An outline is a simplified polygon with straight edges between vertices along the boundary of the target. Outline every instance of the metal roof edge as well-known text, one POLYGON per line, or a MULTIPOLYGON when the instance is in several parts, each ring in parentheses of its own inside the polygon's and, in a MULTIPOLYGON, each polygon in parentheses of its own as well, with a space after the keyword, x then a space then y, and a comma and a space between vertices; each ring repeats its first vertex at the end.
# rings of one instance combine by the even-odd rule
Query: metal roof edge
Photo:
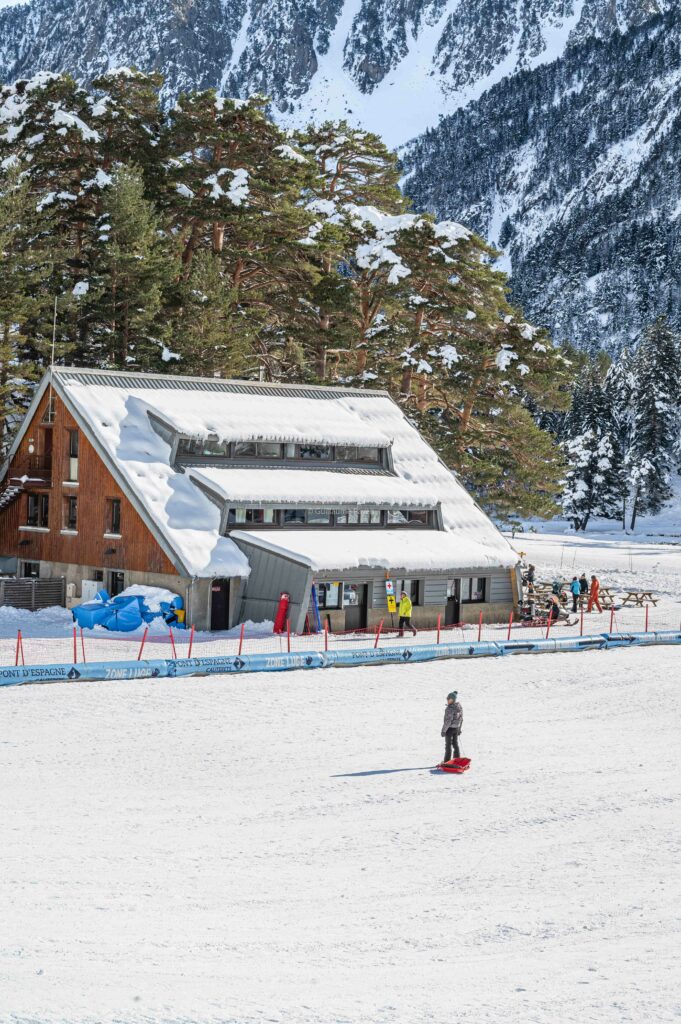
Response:
POLYGON ((336 385, 303 384, 283 382, 272 382, 186 375, 162 374, 123 370, 114 370, 69 366, 54 367, 55 376, 78 376, 89 375, 105 378, 129 378, 135 381, 173 381, 179 383, 199 383, 214 386, 218 391, 222 385, 227 392, 230 388, 241 388, 255 392, 264 389, 279 392, 293 391, 302 395, 306 392, 312 392, 320 396, 327 392, 339 397, 344 395, 378 397, 390 397, 389 392, 378 389, 367 389, 349 386, 336 385))

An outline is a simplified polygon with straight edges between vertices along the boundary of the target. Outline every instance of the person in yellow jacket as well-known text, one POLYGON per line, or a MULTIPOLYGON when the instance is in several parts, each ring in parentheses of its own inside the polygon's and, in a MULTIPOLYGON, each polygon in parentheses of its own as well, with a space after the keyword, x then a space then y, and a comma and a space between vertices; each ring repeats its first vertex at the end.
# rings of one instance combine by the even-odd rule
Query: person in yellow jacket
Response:
POLYGON ((411 629, 414 636, 417 636, 417 631, 411 624, 412 607, 412 602, 406 592, 402 590, 398 609, 399 615, 399 635, 403 637, 405 628, 411 629))

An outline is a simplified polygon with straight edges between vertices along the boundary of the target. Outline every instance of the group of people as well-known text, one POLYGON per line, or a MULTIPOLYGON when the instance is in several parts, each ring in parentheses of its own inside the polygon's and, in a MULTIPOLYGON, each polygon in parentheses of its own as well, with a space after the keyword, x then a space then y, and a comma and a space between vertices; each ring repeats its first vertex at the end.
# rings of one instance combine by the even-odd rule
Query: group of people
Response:
MULTIPOLYGON (((588 595, 586 612, 591 613, 595 607, 601 613, 602 607, 600 601, 600 582, 596 575, 592 574, 589 582, 584 572, 580 577, 574 576, 569 584, 569 591, 572 598, 572 613, 577 614, 579 607, 580 599, 588 595)), ((568 598, 561 580, 555 579, 552 584, 552 591, 547 600, 546 605, 547 618, 552 623, 562 618, 569 621, 568 598)), ((535 619, 535 607, 536 603, 535 580, 536 569, 534 565, 530 564, 522 579, 526 589, 526 604, 529 610, 529 616, 535 619)))

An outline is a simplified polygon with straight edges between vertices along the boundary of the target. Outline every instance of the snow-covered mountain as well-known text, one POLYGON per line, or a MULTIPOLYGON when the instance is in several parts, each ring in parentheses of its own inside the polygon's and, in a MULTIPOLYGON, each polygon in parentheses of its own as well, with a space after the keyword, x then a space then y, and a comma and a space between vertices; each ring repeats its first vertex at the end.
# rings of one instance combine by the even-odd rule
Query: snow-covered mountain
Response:
POLYGON ((159 68, 166 74, 169 96, 185 87, 216 86, 232 94, 260 91, 272 96, 279 113, 293 120, 348 116, 383 135, 390 144, 399 144, 437 123, 439 117, 479 98, 485 90, 509 74, 557 59, 573 42, 627 28, 672 5, 674 0, 31 0, 15 3, 5 1, 6 9, 0 12, 0 79, 10 80, 41 70, 68 71, 85 80, 112 66, 132 63, 144 69, 159 68))
POLYGON ((676 9, 608 39, 588 39, 569 49, 561 60, 501 82, 475 104, 443 120, 439 127, 406 147, 407 188, 418 205, 462 220, 504 249, 517 296, 532 319, 549 325, 559 340, 574 340, 583 347, 619 347, 635 340, 643 327, 664 312, 681 328, 681 12, 676 9))
POLYGON ((214 86, 229 94, 268 93, 277 117, 290 125, 342 116, 377 132, 393 147, 418 139, 405 150, 409 189, 418 204, 467 222, 508 250, 516 293, 534 318, 551 326, 559 339, 615 346, 630 339, 655 313, 668 312, 679 322, 678 230, 681 196, 674 127, 681 16, 677 0, 23 0, 0 0, 0 80, 13 80, 41 70, 69 71, 84 81, 120 64, 163 71, 168 103, 181 89, 214 86))

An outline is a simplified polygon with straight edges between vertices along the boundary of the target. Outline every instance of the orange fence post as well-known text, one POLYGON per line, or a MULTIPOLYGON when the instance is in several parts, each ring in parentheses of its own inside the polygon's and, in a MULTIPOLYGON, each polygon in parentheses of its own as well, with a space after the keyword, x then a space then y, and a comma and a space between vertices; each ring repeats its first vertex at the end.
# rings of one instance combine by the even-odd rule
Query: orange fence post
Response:
POLYGON ((243 648, 244 640, 245 627, 245 623, 241 624, 239 644, 238 655, 241 656, 243 648))
POLYGON ((15 667, 19 665, 19 655, 21 652, 22 665, 25 665, 25 661, 24 656, 22 634, 20 628, 17 633, 17 639, 15 659, 15 667))
POLYGON ((81 626, 80 630, 81 648, 82 656, 82 660, 85 665, 86 659, 84 643, 84 638, 83 629, 81 626))
POLYGON ((73 663, 74 665, 78 663, 77 646, 77 629, 74 624, 73 631, 73 663))
POLYGON ((384 621, 385 620, 381 620, 378 626, 376 633, 375 641, 374 645, 374 649, 377 649, 384 621))
POLYGON ((137 660, 139 661, 142 659, 142 655, 148 634, 148 627, 145 627, 145 629, 138 654, 137 660))
POLYGON ((172 628, 173 627, 169 626, 169 631, 172 651, 173 653, 173 660, 177 660, 177 656, 174 638, 172 628))
POLYGON ((550 636, 550 632, 552 621, 552 617, 550 613, 551 609, 549 609, 549 614, 547 620, 547 626, 545 638, 546 639, 548 640, 550 636))
POLYGON ((482 610, 479 614, 478 635, 478 641, 479 643, 481 639, 483 619, 483 615, 482 610))
POLYGON ((646 634, 648 632, 649 622, 649 606, 650 605, 646 604, 645 609, 645 630, 646 634))
POLYGON ((195 629, 195 627, 192 623, 190 634, 189 646, 188 651, 188 658, 191 658, 192 654, 193 645, 195 629))
POLYGON ((582 603, 580 614, 580 636, 584 636, 584 608, 582 603))
POLYGON ((507 639, 509 642, 511 638, 511 634, 513 619, 513 611, 511 611, 509 618, 508 630, 507 635, 507 639))
POLYGON ((609 631, 612 635, 613 630, 614 620, 615 611, 614 608, 611 608, 610 625, 609 631))
POLYGON ((324 623, 325 647, 324 645, 325 652, 328 652, 328 631, 329 633, 328 624, 328 619, 326 619, 324 623))
POLYGON ((290 621, 291 620, 287 619, 287 650, 289 654, 291 651, 291 632, 290 621))
POLYGON ((440 644, 441 634, 441 614, 438 614, 437 625, 437 644, 439 645, 440 644))

